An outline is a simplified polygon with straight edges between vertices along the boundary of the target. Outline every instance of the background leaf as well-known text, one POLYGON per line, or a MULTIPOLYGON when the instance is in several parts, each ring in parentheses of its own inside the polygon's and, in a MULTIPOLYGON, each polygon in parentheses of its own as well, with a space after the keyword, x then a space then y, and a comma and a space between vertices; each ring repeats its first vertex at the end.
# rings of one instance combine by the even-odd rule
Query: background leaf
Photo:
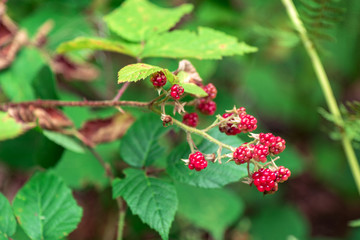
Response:
POLYGON ((48 131, 44 130, 43 132, 44 136, 45 136, 52 141, 68 150, 79 153, 84 153, 85 151, 81 144, 71 137, 57 132, 48 131))
MULTIPOLYGON (((209 162, 207 168, 199 172, 189 170, 188 168, 181 159, 187 159, 190 153, 190 150, 187 143, 184 143, 173 150, 168 158, 168 162, 167 171, 174 180, 194 186, 205 188, 219 188, 224 186, 229 183, 238 181, 243 177, 247 176, 246 166, 240 166, 235 164, 234 162, 224 163, 227 160, 223 160, 223 164, 209 162)), ((228 136, 222 133, 220 133, 218 129, 215 129, 210 132, 212 136, 224 143, 231 145, 235 147, 239 146, 244 142, 235 136, 228 136)), ((202 153, 210 154, 211 153, 216 153, 217 149, 217 145, 207 141, 208 140, 204 140, 197 146, 202 153)), ((227 150, 223 150, 223 154, 229 151, 227 150)))
POLYGON ((16 229, 16 223, 15 216, 14 216, 12 208, 7 198, 1 193, 0 194, 0 210, 1 208, 0 215, 0 240, 7 240, 15 233, 16 229))
POLYGON ((139 167, 148 166, 152 164, 155 160, 161 157, 164 153, 164 148, 158 143, 159 137, 170 129, 163 127, 162 123, 159 116, 155 115, 148 114, 143 117, 137 120, 131 127, 124 136, 121 141, 120 148, 120 154, 123 160, 130 165, 134 167, 139 167))
POLYGON ((42 172, 44 173, 36 173, 17 193, 13 203, 14 212, 20 225, 31 239, 36 240, 46 240, 61 239, 65 237, 76 228, 81 219, 82 213, 82 209, 78 206, 69 189, 61 179, 51 173, 42 172))
POLYGON ((143 171, 134 169, 126 169, 124 172, 126 176, 124 180, 116 179, 113 184, 113 198, 120 196, 123 197, 129 206, 133 214, 139 215, 140 219, 154 229, 161 235, 162 239, 168 239, 169 231, 177 209, 178 203, 175 187, 171 184, 160 179, 151 178, 147 177, 143 171))
POLYGON ((181 83, 183 84, 179 84, 184 88, 184 92, 187 93, 192 94, 198 97, 206 97, 208 94, 200 87, 192 83, 181 83))
POLYGON ((176 188, 179 199, 179 207, 178 214, 188 220, 193 224, 210 232, 215 239, 223 239, 224 231, 239 218, 244 209, 244 203, 237 195, 225 189, 205 189, 192 187, 184 184, 176 184, 176 188))
POLYGON ((257 48, 250 46, 243 42, 238 42, 237 38, 226 34, 225 33, 208 28, 200 27, 198 30, 198 34, 187 30, 177 30, 159 35, 152 38, 147 41, 143 52, 141 55, 142 58, 153 57, 178 58, 214 59, 220 59, 224 56, 242 55, 246 53, 251 53, 257 51, 257 48))
POLYGON ((140 42, 145 40, 154 35, 168 30, 176 24, 184 14, 191 12, 193 6, 189 4, 184 4, 179 7, 168 9, 159 7, 145 0, 126 0, 120 7, 103 18, 111 30, 120 36, 128 40, 140 42))
POLYGON ((22 133, 23 131, 21 124, 18 123, 6 113, 4 112, 0 112, 0 142, 1 140, 10 139, 16 137, 22 133))

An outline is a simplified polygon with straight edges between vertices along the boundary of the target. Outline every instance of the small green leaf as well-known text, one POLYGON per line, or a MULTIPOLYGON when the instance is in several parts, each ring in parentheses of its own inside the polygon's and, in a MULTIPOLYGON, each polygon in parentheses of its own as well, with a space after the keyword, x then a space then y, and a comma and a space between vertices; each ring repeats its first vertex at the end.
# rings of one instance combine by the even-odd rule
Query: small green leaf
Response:
POLYGON ((163 126, 159 116, 156 116, 147 114, 143 117, 137 120, 126 133, 121 140, 120 150, 120 154, 124 161, 130 165, 134 167, 139 167, 148 166, 152 164, 155 160, 161 157, 164 153, 164 148, 159 145, 158 141, 159 137, 169 130, 163 126))
POLYGON ((171 184, 161 179, 149 178, 143 171, 134 169, 127 169, 124 171, 126 176, 125 179, 116 179, 113 183, 113 197, 115 198, 120 196, 123 197, 130 208, 133 214, 139 215, 140 219, 154 229, 161 235, 162 239, 168 239, 169 230, 174 219, 175 214, 178 205, 178 201, 175 187, 171 184))
POLYGON ((157 34, 168 30, 176 24, 180 20, 182 16, 190 12, 193 7, 189 4, 184 4, 176 8, 168 9, 159 7, 145 0, 127 0, 118 8, 103 18, 110 29, 117 34, 127 40, 138 42, 143 41, 157 34))
POLYGON ((158 35, 150 39, 146 43, 141 58, 152 57, 182 58, 211 59, 220 59, 225 56, 243 55, 247 53, 251 53, 257 51, 257 48, 250 46, 243 42, 238 42, 237 38, 231 36, 219 31, 214 30, 210 28, 206 28, 200 27, 197 33, 186 30, 178 30, 158 35))
POLYGON ((176 188, 179 199, 179 207, 178 214, 188 220, 195 225, 210 232, 215 239, 223 239, 224 231, 239 218, 244 209, 244 203, 237 195, 225 189, 204 189, 193 187, 183 184, 176 184, 176 188), (206 202, 210 204, 202 204, 206 202))
MULTIPOLYGON (((239 166, 232 162, 226 163, 224 159, 222 164, 209 162, 207 168, 199 172, 190 170, 181 159, 188 159, 190 152, 190 150, 187 143, 184 143, 173 150, 168 158, 168 162, 167 171, 174 180, 194 186, 205 188, 219 188, 224 186, 229 183, 238 181, 243 177, 247 176, 247 171, 246 166, 239 166)), ((209 132, 215 138, 222 142, 237 147, 239 146, 244 142, 235 136, 228 136, 222 133, 217 128, 209 132)), ((216 153, 218 148, 216 144, 210 142, 204 139, 202 143, 198 145, 200 151, 207 154, 216 153)), ((223 150, 223 153, 228 153, 228 150, 223 150)))
POLYGON ((140 44, 125 43, 125 42, 117 40, 116 41, 107 39, 97 38, 83 37, 79 37, 75 39, 67 42, 62 43, 57 49, 57 53, 63 53, 76 50, 88 49, 97 50, 109 51, 116 52, 136 57, 138 55, 141 48, 140 44))
POLYGON ((84 153, 85 151, 83 147, 75 140, 69 136, 56 132, 48 131, 44 130, 43 133, 47 138, 68 150, 79 153, 84 153))
POLYGON ((195 84, 191 83, 181 83, 183 84, 179 84, 184 88, 184 92, 195 95, 195 96, 200 97, 205 97, 209 95, 200 87, 195 84))
POLYGON ((20 226, 21 226, 29 237, 33 240, 47 240, 62 239, 65 237, 76 228, 81 219, 82 214, 82 210, 77 204, 70 190, 61 179, 49 172, 45 172, 41 173, 36 173, 17 193, 13 202, 13 209, 20 226))
POLYGON ((360 227, 360 219, 355 219, 357 220, 353 220, 348 223, 349 226, 352 227, 360 227))
POLYGON ((23 132, 21 124, 18 123, 6 113, 4 112, 0 112, 0 141, 2 140, 14 138, 21 134, 23 132))
POLYGON ((16 223, 15 216, 14 216, 12 208, 7 198, 1 193, 0 194, 0 240, 6 240, 14 234, 16 230, 16 223))

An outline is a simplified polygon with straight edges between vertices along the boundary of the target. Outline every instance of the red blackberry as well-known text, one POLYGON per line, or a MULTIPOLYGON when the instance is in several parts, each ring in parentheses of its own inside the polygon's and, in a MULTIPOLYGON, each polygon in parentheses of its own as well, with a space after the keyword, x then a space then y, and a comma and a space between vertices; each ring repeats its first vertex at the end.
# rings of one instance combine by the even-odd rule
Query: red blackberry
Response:
POLYGON ((269 146, 273 143, 275 142, 275 136, 271 133, 260 133, 259 136, 259 140, 262 145, 269 146))
POLYGON ((239 116, 243 116, 246 115, 246 108, 245 107, 241 107, 236 110, 236 111, 239 116))
POLYGON ((256 129, 257 127, 257 122, 256 118, 251 115, 245 114, 247 115, 240 116, 241 120, 239 124, 238 123, 238 128, 244 133, 250 132, 256 129))
POLYGON ((276 178, 275 182, 279 182, 281 183, 287 181, 288 179, 291 175, 291 171, 289 169, 282 166, 280 166, 275 172, 276 178))
POLYGON ((267 193, 268 192, 273 191, 276 186, 275 181, 276 177, 275 173, 268 169, 260 168, 262 169, 260 169, 252 174, 252 177, 254 185, 257 187, 258 191, 267 193))
POLYGON ((176 100, 180 99, 180 97, 184 92, 184 88, 178 85, 179 84, 175 84, 171 87, 170 91, 171 91, 170 93, 171 97, 175 99, 176 100))
POLYGON ((193 112, 195 113, 186 113, 183 117, 183 118, 182 122, 187 125, 192 127, 196 127, 198 123, 199 118, 197 113, 193 112))
POLYGON ((252 151, 246 146, 239 146, 233 153, 233 158, 236 164, 240 165, 241 164, 248 162, 252 157, 252 151))
POLYGON ((198 103, 197 107, 200 111, 202 113, 206 115, 213 115, 215 113, 216 109, 216 103, 213 101, 207 101, 206 99, 202 98, 201 100, 200 98, 199 105, 198 103))
POLYGON ((201 171, 201 170, 206 168, 208 163, 207 162, 205 159, 205 158, 201 152, 195 152, 197 153, 190 154, 189 158, 189 162, 188 167, 190 170, 195 169, 197 171, 201 171))
POLYGON ((268 154, 269 156, 269 151, 268 147, 260 144, 258 144, 254 146, 253 150, 253 154, 252 156, 254 160, 262 162, 266 162, 267 158, 268 154))
POLYGON ((208 97, 206 98, 213 99, 215 98, 217 94, 217 90, 215 86, 211 83, 207 84, 207 85, 202 87, 204 91, 208 94, 208 97))
POLYGON ((285 144, 286 143, 285 140, 280 137, 275 137, 275 140, 269 145, 269 149, 270 153, 274 154, 275 155, 280 153, 284 151, 285 147, 286 147, 285 144))
MULTIPOLYGON (((225 124, 221 124, 219 127, 220 132, 224 132, 227 135, 236 135, 242 132, 241 131, 241 130, 236 127, 233 126, 233 123, 224 123, 225 124)), ((233 113, 226 113, 222 115, 223 118, 227 118, 233 115, 233 113)), ((232 118, 228 119, 231 120, 231 119, 232 118)))
POLYGON ((164 86, 166 84, 167 80, 167 79, 164 73, 160 71, 159 72, 152 74, 151 78, 150 79, 150 80, 154 86, 155 87, 159 88, 160 87, 164 86))

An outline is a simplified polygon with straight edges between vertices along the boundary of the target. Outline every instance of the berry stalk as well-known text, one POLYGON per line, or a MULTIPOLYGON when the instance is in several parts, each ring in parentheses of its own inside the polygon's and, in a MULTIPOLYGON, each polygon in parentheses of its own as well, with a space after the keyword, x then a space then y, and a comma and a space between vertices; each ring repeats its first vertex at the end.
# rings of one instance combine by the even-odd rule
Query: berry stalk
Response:
MULTIPOLYGON (((286 9, 289 17, 299 34, 303 44, 310 58, 315 72, 321 87, 326 100, 328 106, 332 115, 334 116, 335 122, 340 128, 343 128, 344 123, 338 106, 331 87, 329 80, 325 71, 322 63, 318 55, 313 43, 307 35, 307 31, 303 24, 293 3, 292 0, 281 0, 286 9)), ((359 164, 354 151, 353 147, 351 143, 351 139, 346 135, 345 131, 341 131, 342 143, 345 153, 357 187, 359 193, 360 195, 360 169, 359 164)))

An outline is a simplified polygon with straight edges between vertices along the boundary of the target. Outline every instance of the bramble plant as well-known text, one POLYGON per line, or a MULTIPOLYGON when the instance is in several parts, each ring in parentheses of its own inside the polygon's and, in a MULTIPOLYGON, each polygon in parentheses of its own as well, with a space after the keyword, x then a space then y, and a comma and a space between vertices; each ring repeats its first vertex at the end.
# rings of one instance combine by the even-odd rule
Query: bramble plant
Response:
MULTIPOLYGON (((187 3, 172 9, 161 8, 145 0, 126 0, 121 6, 104 17, 109 37, 80 37, 61 43, 54 54, 43 46, 43 42, 46 37, 48 24, 39 29, 38 34, 32 39, 25 34, 20 44, 26 61, 22 62, 14 59, 5 75, 9 79, 30 60, 38 64, 28 76, 15 75, 24 78, 18 83, 0 80, 2 90, 10 101, 0 105, 1 113, 0 140, 12 139, 35 129, 49 148, 60 148, 60 156, 64 148, 71 153, 78 153, 84 156, 88 153, 97 160, 112 188, 112 195, 119 209, 118 216, 117 239, 123 239, 127 207, 144 222, 159 233, 162 239, 169 239, 169 232, 186 185, 202 188, 221 188, 230 183, 241 181, 265 195, 277 193, 280 183, 287 181, 291 175, 291 169, 276 164, 286 147, 286 142, 282 137, 272 133, 256 133, 259 122, 247 106, 235 106, 231 109, 218 109, 216 102, 218 90, 214 84, 205 82, 189 59, 206 60, 219 60, 226 56, 244 55, 256 52, 257 48, 248 45, 227 34, 210 28, 199 27, 197 32, 176 29, 170 31, 184 16, 192 11, 193 6, 187 3), (52 74, 48 65, 61 62, 84 50, 107 51, 132 57, 133 63, 122 67, 118 72, 117 83, 122 85, 112 100, 59 100, 54 79, 44 82, 33 80, 39 74, 52 74), (64 112, 65 107, 107 108, 116 110, 116 114, 106 119, 90 119, 80 128, 64 112), (122 100, 123 95, 130 85, 141 80, 156 97, 146 101, 122 100), (113 142, 121 138, 119 151, 121 159, 114 163, 105 160, 106 151, 99 151, 97 146, 106 142, 113 142), (163 145, 159 141, 171 128, 179 137, 187 140, 177 146, 167 156, 163 145), (172 70, 146 62, 150 58, 179 59, 178 68, 172 70), (214 121, 204 128, 198 128, 200 121, 210 119, 214 121), (139 108, 146 113, 135 115, 127 108, 139 108), (160 164, 156 161, 161 158, 166 158, 166 164, 160 164), (15 93, 18 88, 22 89, 22 93, 15 93)), ((50 163, 38 165, 43 168, 35 173, 17 193, 12 204, 0 193, 0 205, 3 209, 0 214, 0 239, 10 239, 15 233, 18 225, 30 239, 43 240, 63 239, 76 229, 82 218, 83 210, 79 207, 66 183, 53 167, 58 159, 50 163)), ((216 239, 222 239, 227 226, 220 224, 208 229, 216 239)), ((236 202, 236 198, 224 190, 220 190, 227 200, 236 202)), ((75 167, 69 163, 64 169, 75 167)), ((229 223, 234 219, 226 219, 229 223)))

